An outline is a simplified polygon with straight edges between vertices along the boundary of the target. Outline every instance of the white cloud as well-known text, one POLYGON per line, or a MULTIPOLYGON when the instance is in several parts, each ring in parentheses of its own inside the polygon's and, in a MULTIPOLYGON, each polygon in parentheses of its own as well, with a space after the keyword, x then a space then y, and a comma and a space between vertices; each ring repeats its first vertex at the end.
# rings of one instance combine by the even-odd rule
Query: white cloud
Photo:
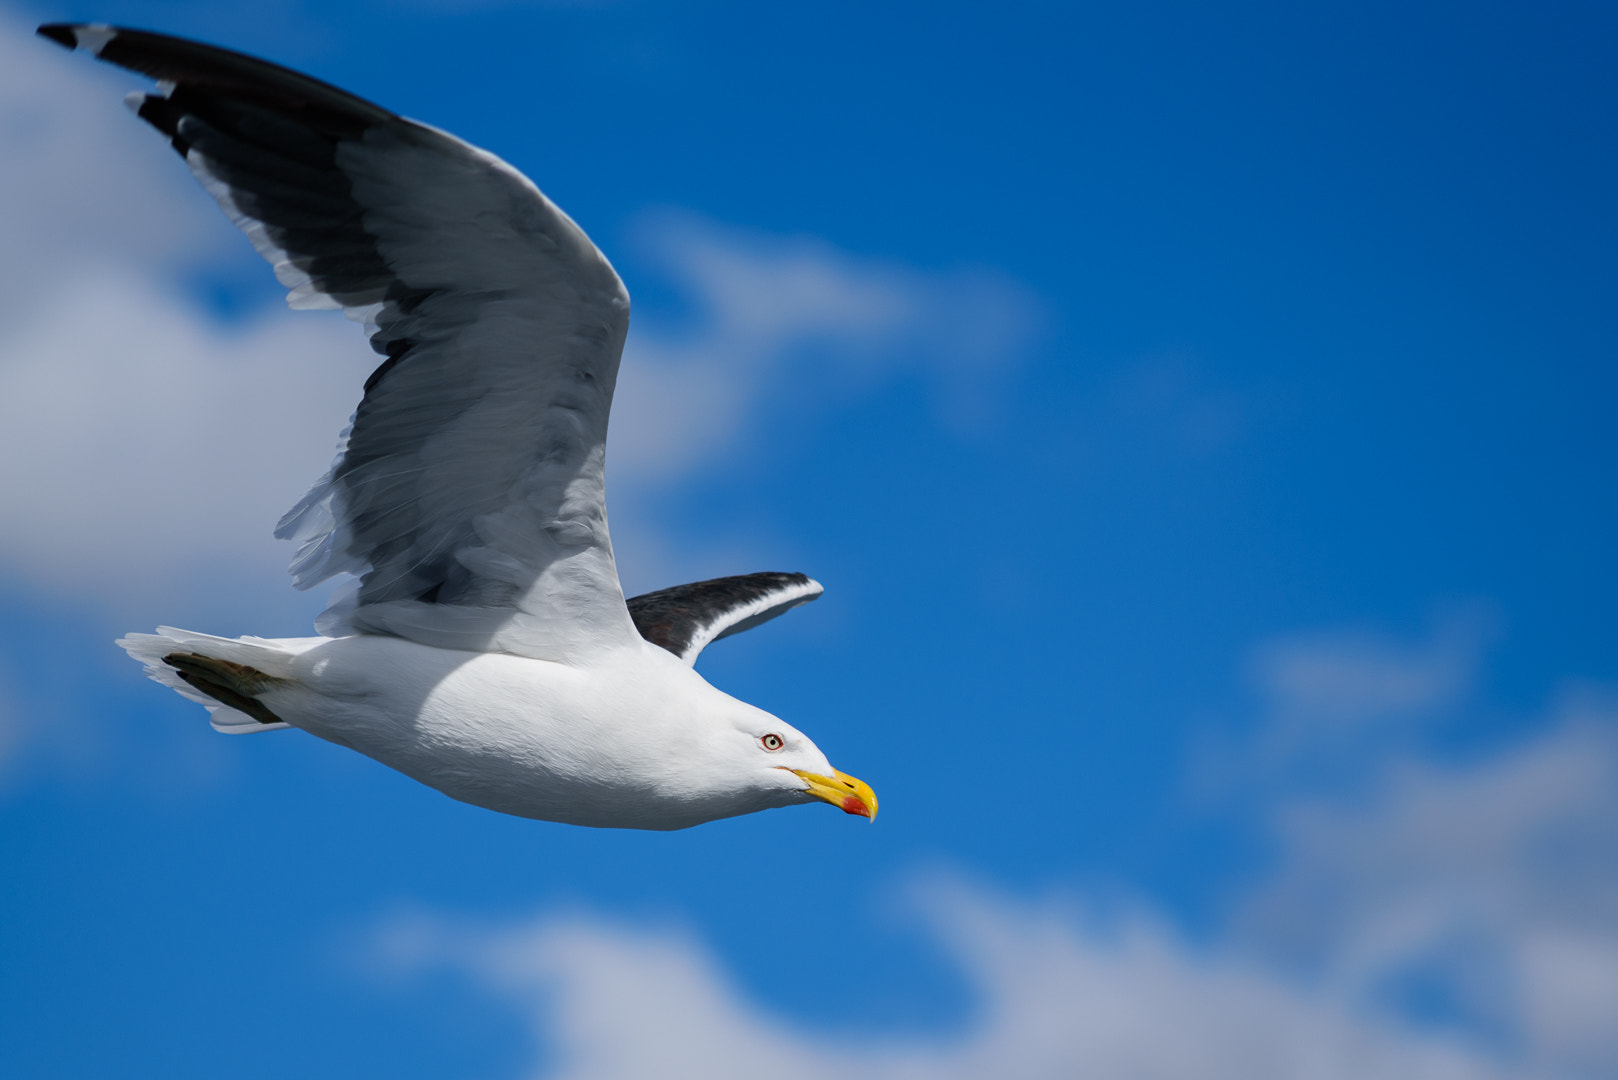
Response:
POLYGON ((85 269, 72 281, 72 291, 51 295, 26 326, 9 334, 0 350, 0 457, 28 465, 0 474, 0 499, 11 511, 0 519, 0 547, 9 571, 53 592, 123 604, 131 598, 149 599, 227 570, 258 583, 279 579, 288 554, 269 535, 276 515, 328 466, 337 436, 365 374, 356 360, 354 327, 276 313, 235 329, 214 324, 172 293, 142 281, 120 268, 85 269))
POLYGON ((1270 728, 1318 738, 1328 729, 1368 725, 1420 716, 1455 703, 1470 687, 1481 649, 1489 634, 1489 621, 1481 610, 1471 610, 1441 618, 1426 641, 1412 644, 1367 631, 1338 631, 1299 635, 1265 643, 1255 650, 1249 672, 1271 715, 1270 728))
POLYGON ((1425 641, 1405 642, 1366 632, 1300 635, 1258 648, 1250 670, 1265 715, 1248 760, 1229 769, 1233 776, 1261 778, 1260 810, 1274 820, 1280 848, 1275 875, 1246 898, 1232 931, 1244 948, 1323 982, 1361 1005, 1422 1013, 1480 1040, 1513 1048, 1528 1072, 1563 1076, 1618 1072, 1618 913, 1618 702, 1590 692, 1572 695, 1533 725, 1534 737, 1465 761, 1438 761, 1422 748, 1437 728, 1458 731, 1481 710, 1474 690, 1481 656, 1497 620, 1477 606, 1438 619, 1425 641))
POLYGON ((1307 969, 1358 998, 1392 1003, 1415 991, 1456 1026, 1516 1046, 1531 1062, 1550 1070, 1618 1069, 1618 906, 1618 706, 1585 699, 1563 707, 1547 734, 1478 762, 1442 766, 1402 760, 1386 766, 1374 791, 1351 803, 1290 803, 1280 814, 1284 848, 1281 873, 1249 900, 1242 937, 1256 949, 1307 969))
POLYGON ((27 317, 35 304, 64 288, 84 263, 138 257, 143 276, 216 251, 230 230, 224 223, 197 212, 197 196, 173 151, 130 115, 120 100, 134 85, 128 78, 34 36, 31 26, 0 6, 0 317, 0 327, 27 317))
POLYGON ((1435 730, 1465 714, 1485 649, 1495 636, 1497 618, 1486 603, 1468 603, 1439 610, 1423 639, 1409 640, 1366 629, 1337 629, 1293 634, 1263 642, 1250 651, 1243 675, 1256 697, 1258 723, 1249 735, 1235 741, 1214 738, 1207 744, 1200 777, 1207 788, 1222 792, 1242 791, 1250 798, 1275 798, 1278 792, 1323 785, 1352 786, 1391 754, 1418 746, 1435 730))
POLYGON ((784 238, 728 228, 687 216, 663 214, 646 219, 638 241, 688 300, 690 317, 671 325, 637 311, 614 407, 611 450, 615 479, 664 480, 706 464, 744 436, 765 437, 768 410, 800 408, 859 394, 900 375, 918 375, 929 386, 945 423, 971 425, 1015 370, 1039 323, 1038 305, 1024 289, 988 271, 924 272, 881 260, 853 256, 813 237, 784 238))
POLYGON ((854 1037, 804 1028, 758 1008, 736 990, 708 951, 685 935, 646 931, 579 917, 542 918, 500 931, 472 932, 421 919, 393 925, 386 937, 394 961, 446 964, 464 971, 523 1012, 556 1068, 533 1067, 529 1075, 574 1080, 801 1078, 856 1074, 874 1080, 1083 1077, 1105 1080, 1146 1077, 1312 1080, 1391 1076, 1456 1080, 1504 1075, 1475 1051, 1356 1012, 1330 996, 1299 987, 1235 957, 1191 949, 1157 924, 1138 916, 1110 925, 1055 906, 1017 904, 958 884, 933 882, 919 906, 940 941, 969 982, 977 1001, 971 1021, 955 1036, 854 1037))

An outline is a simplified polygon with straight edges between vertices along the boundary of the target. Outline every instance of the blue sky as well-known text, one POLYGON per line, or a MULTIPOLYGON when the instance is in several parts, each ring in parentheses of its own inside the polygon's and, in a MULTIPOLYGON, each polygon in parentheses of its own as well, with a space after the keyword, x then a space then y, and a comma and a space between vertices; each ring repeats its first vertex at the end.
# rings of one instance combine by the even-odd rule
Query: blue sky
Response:
POLYGON ((76 8, 8 3, 0 15, 0 452, 0 875, 0 1059, 8 1075, 562 1077, 823 1075, 835 1068, 886 1076, 1618 1077, 1618 639, 1615 291, 1618 17, 1605 5, 933 5, 100 3, 76 8), (883 798, 873 828, 823 808, 791 808, 663 836, 573 829, 474 810, 298 732, 227 740, 196 707, 145 681, 110 640, 163 622, 216 633, 304 634, 322 599, 292 592, 270 526, 324 467, 373 357, 343 319, 286 311, 272 277, 166 148, 118 104, 140 81, 31 38, 34 22, 99 19, 196 36, 297 67, 484 146, 529 173, 610 255, 636 301, 608 456, 614 539, 630 591, 755 569, 804 570, 828 587, 821 601, 703 655, 709 680, 790 720, 883 798))

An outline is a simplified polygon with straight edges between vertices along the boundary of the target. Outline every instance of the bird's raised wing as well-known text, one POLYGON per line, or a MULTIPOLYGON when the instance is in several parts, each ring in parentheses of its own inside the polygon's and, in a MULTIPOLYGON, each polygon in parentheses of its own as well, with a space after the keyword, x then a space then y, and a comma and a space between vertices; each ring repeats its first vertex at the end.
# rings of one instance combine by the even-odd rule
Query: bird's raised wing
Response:
POLYGON ((627 603, 636 628, 644 638, 693 665, 701 650, 713 641, 753 628, 822 595, 823 587, 802 573, 764 572, 695 582, 633 597, 627 603))
POLYGON ((41 35, 159 80, 159 92, 129 97, 139 116, 168 136, 193 172, 273 267, 295 307, 340 308, 369 329, 373 348, 387 358, 370 377, 340 455, 327 475, 284 517, 276 534, 300 542, 291 570, 302 589, 342 573, 361 575, 357 592, 322 616, 321 631, 391 634, 438 646, 558 659, 634 637, 613 562, 604 503, 604 446, 610 405, 629 316, 628 293, 607 261, 578 227, 519 172, 490 154, 309 77, 244 55, 162 35, 95 25, 47 25, 41 35))

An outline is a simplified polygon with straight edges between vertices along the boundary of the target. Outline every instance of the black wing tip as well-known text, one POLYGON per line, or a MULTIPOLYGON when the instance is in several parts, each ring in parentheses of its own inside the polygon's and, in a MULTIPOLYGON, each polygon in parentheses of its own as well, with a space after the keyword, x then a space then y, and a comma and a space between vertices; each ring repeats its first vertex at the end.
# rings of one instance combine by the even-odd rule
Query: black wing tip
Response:
POLYGON ((133 32, 103 23, 56 23, 39 25, 35 33, 71 50, 84 50, 100 58, 106 47, 116 39, 133 32))
POLYGON ((725 597, 734 600, 744 596, 750 598, 793 588, 811 587, 812 593, 804 597, 805 601, 816 598, 825 590, 818 582, 801 572, 765 571, 705 580, 666 588, 632 598, 632 602, 642 603, 667 599, 684 599, 696 594, 725 597))
POLYGON ((764 623, 799 605, 817 599, 824 591, 822 586, 807 575, 795 572, 758 572, 679 585, 628 599, 627 603, 633 623, 644 639, 691 663, 704 645, 764 623), (774 606, 747 618, 738 618, 737 611, 769 597, 778 598, 774 606))
POLYGON ((766 571, 740 576, 735 580, 751 581, 762 584, 768 582, 779 588, 812 586, 818 591, 823 591, 819 583, 806 574, 799 572, 766 571))
POLYGON ((53 23, 42 24, 36 28, 36 34, 54 42, 62 47, 72 50, 78 48, 78 38, 75 31, 84 24, 53 23))
POLYGON ((817 598, 824 593, 824 586, 816 580, 803 573, 793 573, 791 576, 797 585, 810 587, 811 593, 805 597, 805 601, 817 598))
POLYGON ((819 598, 824 592, 824 587, 817 581, 806 574, 799 572, 769 572, 749 576, 761 581, 773 579, 776 589, 784 592, 791 588, 802 588, 808 591, 799 599, 799 603, 805 603, 819 598))
POLYGON ((160 83, 195 84, 213 92, 267 99, 302 110, 314 109, 366 125, 399 119, 392 112, 331 84, 249 54, 159 32, 95 23, 46 23, 37 27, 35 33, 71 50, 84 50, 104 61, 150 77, 160 83))

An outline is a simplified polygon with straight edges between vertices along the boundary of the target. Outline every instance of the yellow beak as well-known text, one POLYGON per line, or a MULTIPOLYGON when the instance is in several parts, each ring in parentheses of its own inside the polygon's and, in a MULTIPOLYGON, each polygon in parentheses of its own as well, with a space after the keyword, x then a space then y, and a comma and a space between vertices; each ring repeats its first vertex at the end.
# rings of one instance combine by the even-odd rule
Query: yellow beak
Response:
POLYGON ((809 784, 809 793, 840 808, 847 813, 862 816, 873 822, 878 811, 878 801, 871 787, 862 781, 835 769, 832 778, 795 769, 789 770, 809 784))

